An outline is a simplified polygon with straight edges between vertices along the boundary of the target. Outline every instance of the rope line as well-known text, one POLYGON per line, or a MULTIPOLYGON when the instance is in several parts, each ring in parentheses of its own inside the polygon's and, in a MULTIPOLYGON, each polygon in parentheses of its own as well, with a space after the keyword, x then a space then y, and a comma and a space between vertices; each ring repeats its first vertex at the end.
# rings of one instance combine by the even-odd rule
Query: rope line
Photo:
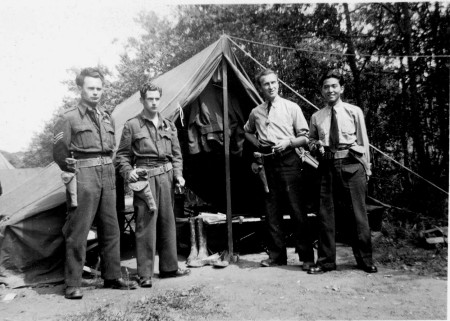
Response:
MULTIPOLYGON (((449 193, 433 183, 422 176, 416 173, 410 169, 400 163, 382 151, 371 144, 369 144, 370 147, 380 153, 387 158, 421 179, 425 181, 434 187, 438 189, 448 195, 449 193)), ((235 42, 231 39, 230 40, 230 36, 227 36, 229 40, 247 56, 249 57, 261 67, 265 70, 268 67, 263 66, 261 63, 251 56, 251 54, 247 52, 243 49, 235 42)), ((278 79, 280 83, 281 83, 306 102, 316 109, 319 110, 319 108, 297 92, 292 88, 280 79, 278 79)), ((236 38, 238 37, 234 37, 232 38, 236 38)))
POLYGON ((449 193, 443 189, 433 183, 422 176, 416 173, 402 164, 397 161, 371 144, 369 144, 373 149, 380 153, 387 158, 401 167, 405 169, 416 176, 425 181, 436 188, 448 195, 449 193))
POLYGON ((349 56, 372 57, 395 58, 409 58, 407 57, 416 58, 450 58, 450 55, 382 55, 360 54, 354 54, 334 52, 319 51, 302 49, 295 48, 282 46, 263 43, 232 36, 229 37, 243 41, 255 44, 282 49, 291 50, 310 53, 321 54, 332 55, 349 56))

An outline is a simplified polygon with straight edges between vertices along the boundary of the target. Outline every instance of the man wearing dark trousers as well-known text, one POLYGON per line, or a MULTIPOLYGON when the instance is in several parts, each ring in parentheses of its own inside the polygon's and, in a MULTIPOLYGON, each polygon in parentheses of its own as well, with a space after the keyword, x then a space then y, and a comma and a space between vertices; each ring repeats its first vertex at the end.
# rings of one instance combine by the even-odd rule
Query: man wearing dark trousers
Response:
POLYGON ((134 193, 134 206, 136 213, 136 244, 137 268, 141 287, 151 287, 154 270, 154 265, 156 250, 159 254, 159 274, 160 278, 185 276, 190 273, 190 269, 179 269, 178 264, 176 242, 176 230, 174 210, 174 183, 180 187, 185 186, 185 181, 182 175, 182 155, 175 125, 170 121, 162 117, 158 110, 162 89, 148 82, 140 89, 140 100, 144 108, 140 114, 125 123, 118 151, 115 158, 116 167, 127 182, 136 182, 143 176, 148 183, 156 209, 151 210, 147 197, 134 193))
POLYGON ((87 238, 91 226, 95 220, 97 227, 101 261, 101 272, 105 288, 126 289, 135 289, 138 285, 133 281, 126 281, 121 278, 120 261, 120 234, 116 211, 115 170, 111 158, 115 146, 114 127, 112 119, 99 105, 103 90, 104 77, 98 69, 88 68, 81 71, 76 78, 76 83, 81 95, 81 99, 78 105, 65 111, 57 121, 54 129, 53 148, 53 157, 55 161, 64 172, 75 173, 77 197, 77 207, 69 206, 66 221, 63 228, 66 249, 65 268, 65 298, 70 299, 82 299, 81 287, 83 267, 85 262, 87 238))
POLYGON ((287 254, 284 234, 282 229, 283 215, 282 208, 289 208, 295 235, 299 257, 303 264, 303 269, 308 270, 314 261, 313 243, 311 231, 308 227, 307 214, 301 202, 301 173, 302 165, 301 160, 295 151, 295 148, 306 145, 308 141, 308 126, 301 109, 297 104, 282 98, 278 94, 279 86, 277 74, 269 68, 257 75, 256 81, 265 98, 265 102, 252 110, 248 120, 244 127, 246 137, 257 149, 263 156, 264 166, 267 178, 269 193, 265 193, 265 215, 269 233, 268 246, 269 258, 261 262, 261 266, 266 267, 287 264, 287 254))
POLYGON ((343 102, 340 97, 344 90, 343 78, 339 73, 331 71, 325 74, 320 80, 321 92, 327 106, 313 114, 310 123, 310 151, 315 151, 319 159, 320 185, 319 228, 319 242, 317 266, 312 267, 307 273, 312 274, 319 274, 336 269, 335 217, 338 203, 342 204, 342 213, 351 234, 352 248, 358 267, 368 273, 376 273, 378 268, 373 264, 372 255, 371 234, 368 222, 366 206, 367 180, 370 174, 369 143, 363 112, 359 107, 343 102))

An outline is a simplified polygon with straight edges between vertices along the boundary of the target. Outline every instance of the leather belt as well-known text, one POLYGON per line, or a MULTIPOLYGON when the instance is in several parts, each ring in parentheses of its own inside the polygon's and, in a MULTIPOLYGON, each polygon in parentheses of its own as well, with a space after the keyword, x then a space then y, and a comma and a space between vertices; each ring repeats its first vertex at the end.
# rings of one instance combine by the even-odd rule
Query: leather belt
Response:
POLYGON ((262 148, 258 151, 261 153, 261 156, 275 159, 284 157, 289 155, 294 152, 294 149, 289 148, 283 151, 279 152, 273 152, 271 148, 262 148))
POLYGON ((330 160, 333 159, 341 159, 345 158, 350 157, 350 153, 349 149, 345 149, 341 150, 337 150, 336 152, 330 152, 326 151, 322 157, 322 159, 330 160))
POLYGON ((160 166, 152 168, 144 169, 147 171, 147 175, 148 177, 152 177, 160 175, 165 173, 168 172, 173 169, 173 167, 172 163, 168 162, 160 166))
POLYGON ((76 159, 92 159, 102 157, 110 157, 113 155, 110 153, 82 153, 74 152, 73 157, 76 159))
POLYGON ((108 156, 101 156, 103 157, 91 158, 81 159, 77 159, 76 166, 78 168, 82 168, 99 166, 103 165, 112 164, 112 158, 108 156))

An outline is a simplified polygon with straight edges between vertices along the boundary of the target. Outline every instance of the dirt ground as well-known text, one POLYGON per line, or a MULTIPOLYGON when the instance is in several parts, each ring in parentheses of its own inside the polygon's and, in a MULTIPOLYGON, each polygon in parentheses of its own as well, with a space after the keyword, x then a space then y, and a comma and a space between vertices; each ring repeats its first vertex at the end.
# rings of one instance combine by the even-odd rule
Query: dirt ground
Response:
MULTIPOLYGON (((221 269, 209 266, 193 269, 190 276, 176 279, 159 279, 156 274, 153 283, 153 288, 128 291, 113 290, 101 288, 101 281, 97 280, 83 289, 84 295, 82 300, 68 300, 63 297, 63 284, 45 287, 12 289, 0 288, 0 320, 8 321, 37 320, 63 320, 101 308, 121 310, 140 302, 144 303, 154 297, 160 297, 169 292, 178 293, 181 299, 186 298, 195 290, 201 291, 202 299, 199 309, 209 313, 192 316, 197 311, 180 310, 170 320, 304 320, 331 319, 380 319, 400 320, 409 319, 447 319, 447 278, 419 276, 407 271, 392 270, 379 266, 379 272, 375 274, 367 274, 355 268, 351 248, 339 243, 338 250, 338 270, 321 275, 309 275, 302 270, 293 248, 288 249, 288 266, 261 268, 258 263, 268 256, 264 253, 240 255, 237 263, 221 269)), ((135 272, 136 263, 134 258, 122 260, 122 267, 132 276, 135 272)), ((180 256, 180 266, 184 267, 184 258, 180 256)))

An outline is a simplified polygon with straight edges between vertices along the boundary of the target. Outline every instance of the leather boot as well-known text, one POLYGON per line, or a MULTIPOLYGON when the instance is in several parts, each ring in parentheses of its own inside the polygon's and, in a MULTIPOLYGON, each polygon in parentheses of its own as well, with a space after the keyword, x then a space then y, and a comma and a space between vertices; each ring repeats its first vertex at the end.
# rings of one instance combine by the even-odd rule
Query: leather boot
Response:
POLYGON ((186 264, 189 265, 195 260, 197 259, 198 253, 196 238, 195 219, 196 218, 192 217, 189 219, 190 229, 190 236, 191 248, 190 253, 187 259, 186 264))
POLYGON ((198 246, 199 244, 197 260, 202 260, 208 257, 207 242, 207 240, 203 224, 203 220, 200 216, 200 218, 197 218, 197 228, 198 246))

